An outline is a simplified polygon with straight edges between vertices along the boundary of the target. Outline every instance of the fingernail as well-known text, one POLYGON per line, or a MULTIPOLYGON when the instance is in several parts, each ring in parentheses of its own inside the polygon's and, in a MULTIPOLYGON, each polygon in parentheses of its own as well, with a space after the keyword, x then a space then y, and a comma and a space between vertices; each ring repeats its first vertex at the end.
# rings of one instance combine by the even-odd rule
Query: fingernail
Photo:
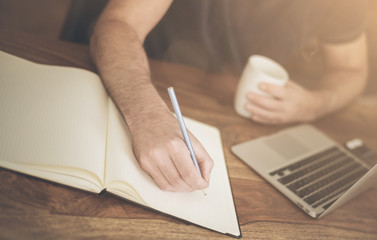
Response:
POLYGON ((264 85, 263 83, 259 85, 261 90, 266 90, 266 88, 267 88, 265 84, 264 85))

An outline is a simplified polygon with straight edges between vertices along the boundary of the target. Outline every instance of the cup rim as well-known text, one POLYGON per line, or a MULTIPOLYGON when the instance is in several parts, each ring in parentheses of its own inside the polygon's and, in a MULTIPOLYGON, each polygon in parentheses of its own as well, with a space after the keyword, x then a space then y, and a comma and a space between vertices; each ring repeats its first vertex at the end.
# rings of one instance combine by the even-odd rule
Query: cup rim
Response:
POLYGON ((254 66, 254 67, 257 71, 270 77, 272 77, 276 79, 284 80, 288 79, 288 74, 284 67, 282 67, 279 63, 272 59, 261 55, 254 55, 250 56, 248 61, 250 65, 254 66), (277 74, 276 75, 272 75, 266 71, 263 71, 263 68, 265 67, 261 67, 261 63, 272 67, 277 70, 277 74))

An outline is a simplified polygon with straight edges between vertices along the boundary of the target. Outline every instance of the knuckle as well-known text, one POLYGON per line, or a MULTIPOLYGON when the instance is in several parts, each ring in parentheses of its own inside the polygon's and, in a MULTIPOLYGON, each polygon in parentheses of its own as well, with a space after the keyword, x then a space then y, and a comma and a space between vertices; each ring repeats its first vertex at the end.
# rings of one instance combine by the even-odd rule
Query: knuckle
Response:
POLYGON ((141 155, 139 159, 139 164, 142 170, 146 171, 147 173, 150 168, 150 165, 149 158, 144 155, 141 155))
POLYGON ((152 159, 156 160, 161 158, 163 155, 163 151, 161 149, 157 148, 153 148, 148 151, 148 156, 152 159))
POLYGON ((168 146, 173 149, 175 149, 179 147, 180 145, 181 147, 181 144, 182 140, 180 138, 176 137, 171 139, 170 139, 168 143, 168 146))
POLYGON ((151 167, 151 165, 156 164, 160 165, 164 164, 164 160, 163 162, 162 160, 164 156, 164 151, 158 148, 152 148, 145 152, 140 154, 139 160, 139 164, 140 166, 143 170, 148 172, 148 171, 151 167))

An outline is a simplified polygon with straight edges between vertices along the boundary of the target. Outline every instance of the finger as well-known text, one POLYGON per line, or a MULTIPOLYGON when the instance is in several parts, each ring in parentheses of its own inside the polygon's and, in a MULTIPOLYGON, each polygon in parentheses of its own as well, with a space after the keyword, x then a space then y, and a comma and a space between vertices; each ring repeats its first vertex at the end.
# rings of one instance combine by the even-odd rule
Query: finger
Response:
POLYGON ((162 173, 170 184, 174 189, 176 191, 193 191, 194 189, 190 186, 183 180, 176 167, 171 159, 159 159, 158 162, 159 169, 160 169, 162 173))
POLYGON ((164 175, 160 169, 156 169, 159 171, 154 171, 151 175, 154 180, 159 187, 164 191, 174 192, 175 191, 175 187, 170 184, 170 183, 164 175))
POLYGON ((196 168, 191 157, 188 149, 182 139, 180 142, 176 142, 172 152, 171 154, 172 160, 178 171, 185 182, 194 189, 202 189, 207 188, 208 184, 202 177, 199 173, 199 172, 196 168))
POLYGON ((284 86, 279 86, 271 84, 265 83, 261 83, 260 82, 259 87, 262 91, 267 93, 268 94, 269 94, 275 98, 280 99, 284 99, 286 96, 286 90, 284 86))
POLYGON ((253 120, 261 123, 274 124, 280 123, 281 121, 278 114, 275 112, 270 111, 259 107, 252 104, 246 104, 245 107, 245 109, 251 113, 251 119, 253 120))
POLYGON ((278 99, 264 96, 250 92, 248 93, 247 94, 247 98, 252 104, 260 107, 264 109, 269 110, 275 111, 280 109, 281 107, 281 103, 278 99))
POLYGON ((165 191, 174 191, 174 188, 168 181, 161 171, 158 166, 154 165, 153 167, 151 164, 143 162, 145 163, 141 164, 140 164, 143 170, 153 178, 153 179, 160 188, 165 191))

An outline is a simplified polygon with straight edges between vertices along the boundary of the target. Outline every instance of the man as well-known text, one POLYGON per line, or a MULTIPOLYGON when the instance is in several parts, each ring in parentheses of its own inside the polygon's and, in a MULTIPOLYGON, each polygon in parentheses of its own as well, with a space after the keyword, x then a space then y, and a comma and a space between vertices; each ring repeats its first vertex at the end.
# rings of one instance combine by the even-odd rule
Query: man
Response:
POLYGON ((283 88, 265 84, 259 88, 275 97, 270 98, 250 93, 246 94, 250 103, 244 107, 252 113, 252 120, 262 123, 271 124, 310 121, 337 110, 344 106, 361 93, 366 81, 367 69, 366 42, 363 30, 363 16, 366 4, 362 1, 351 0, 333 1, 261 0, 247 1, 205 0, 201 1, 143 0, 111 0, 97 22, 91 41, 90 50, 104 83, 123 115, 132 133, 134 153, 142 169, 148 173, 163 190, 172 191, 190 191, 207 188, 209 182, 213 161, 198 141, 191 135, 192 142, 203 177, 199 175, 193 164, 186 146, 182 138, 178 123, 151 83, 147 57, 143 45, 148 34, 153 35, 164 29, 165 41, 147 42, 147 48, 151 54, 164 59, 179 59, 184 63, 191 61, 183 58, 191 51, 202 55, 190 62, 212 69, 222 65, 229 62, 239 67, 244 65, 248 56, 256 53, 268 56, 282 63, 299 47, 312 37, 318 39, 326 70, 315 89, 308 90, 290 80, 283 88), (200 24, 192 27, 169 27, 169 17, 179 24, 200 24), (177 37, 184 42, 190 42, 182 48, 179 41, 170 41, 177 37), (181 13, 174 15, 176 9, 181 9, 181 13), (187 52, 178 52, 187 48, 187 52), (196 40, 201 44, 195 45, 196 40), (215 38, 221 42, 211 40, 215 38), (211 65, 215 61, 215 67, 211 65))

